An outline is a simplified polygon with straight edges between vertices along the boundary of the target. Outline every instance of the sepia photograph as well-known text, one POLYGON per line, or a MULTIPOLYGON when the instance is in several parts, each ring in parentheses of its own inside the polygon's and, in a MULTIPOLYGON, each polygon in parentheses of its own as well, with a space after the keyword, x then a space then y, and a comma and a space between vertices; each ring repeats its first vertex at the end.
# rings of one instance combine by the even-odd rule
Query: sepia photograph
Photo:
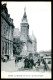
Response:
POLYGON ((21 2, 17 1, 1 1, 1 78, 44 78, 51 79, 52 75, 51 77, 52 67, 52 58, 51 54, 52 56, 51 47, 51 1, 27 1, 29 2, 23 1, 24 2, 20 1, 21 2))

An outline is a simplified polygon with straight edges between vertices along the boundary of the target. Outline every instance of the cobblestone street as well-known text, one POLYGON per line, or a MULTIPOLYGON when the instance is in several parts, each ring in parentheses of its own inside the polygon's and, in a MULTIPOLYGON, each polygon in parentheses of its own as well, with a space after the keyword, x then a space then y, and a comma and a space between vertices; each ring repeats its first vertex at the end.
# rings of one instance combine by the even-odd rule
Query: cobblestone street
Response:
POLYGON ((29 69, 25 68, 24 70, 24 65, 23 61, 19 62, 15 64, 15 60, 10 60, 12 61, 5 62, 1 62, 1 70, 4 71, 10 72, 23 71, 42 71, 40 72, 44 71, 44 67, 40 66, 41 67, 35 67, 37 68, 33 67, 33 69, 29 69))
POLYGON ((1 62, 1 71, 8 71, 6 72, 10 71, 13 72, 11 71, 16 71, 15 65, 15 61, 13 60, 6 62, 1 62))

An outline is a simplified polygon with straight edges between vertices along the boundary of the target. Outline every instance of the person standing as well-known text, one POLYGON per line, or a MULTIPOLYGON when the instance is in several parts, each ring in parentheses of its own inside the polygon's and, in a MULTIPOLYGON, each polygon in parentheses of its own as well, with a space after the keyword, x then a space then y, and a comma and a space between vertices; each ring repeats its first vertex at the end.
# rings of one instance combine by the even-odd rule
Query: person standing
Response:
POLYGON ((27 57, 26 57, 24 61, 24 68, 29 68, 29 61, 27 57))
POLYGON ((35 66, 34 61, 32 58, 31 58, 29 61, 29 68, 31 68, 32 70, 33 66, 35 66))

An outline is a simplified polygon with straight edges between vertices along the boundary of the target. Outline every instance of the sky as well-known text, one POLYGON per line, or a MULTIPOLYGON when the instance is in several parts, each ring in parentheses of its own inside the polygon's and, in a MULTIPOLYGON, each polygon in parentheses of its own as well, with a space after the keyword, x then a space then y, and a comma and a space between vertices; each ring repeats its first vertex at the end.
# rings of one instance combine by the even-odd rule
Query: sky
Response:
POLYGON ((19 2, 13 1, 15 2, 11 1, 13 2, 10 1, 8 2, 1 2, 3 3, 7 3, 8 12, 10 15, 10 16, 13 20, 13 21, 15 28, 19 28, 20 31, 20 24, 24 13, 24 9, 26 6, 26 12, 29 25, 29 35, 32 35, 32 32, 37 40, 37 51, 43 51, 47 50, 45 51, 51 50, 51 2, 48 1, 46 2, 43 1, 43 2, 38 1, 40 2, 35 1, 37 2, 19 2))

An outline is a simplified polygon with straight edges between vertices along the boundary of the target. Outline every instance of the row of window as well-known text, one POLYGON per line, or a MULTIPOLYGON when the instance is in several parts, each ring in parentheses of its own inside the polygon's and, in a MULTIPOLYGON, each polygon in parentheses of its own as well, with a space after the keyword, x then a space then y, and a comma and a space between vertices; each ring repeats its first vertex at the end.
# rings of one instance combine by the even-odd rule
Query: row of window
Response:
MULTIPOLYGON (((1 45, 2 49, 2 54, 9 54, 9 43, 7 42, 2 41, 2 47, 1 45), (8 52, 7 53, 7 51, 8 51, 8 52)), ((11 46, 11 43, 10 44, 11 46)))

